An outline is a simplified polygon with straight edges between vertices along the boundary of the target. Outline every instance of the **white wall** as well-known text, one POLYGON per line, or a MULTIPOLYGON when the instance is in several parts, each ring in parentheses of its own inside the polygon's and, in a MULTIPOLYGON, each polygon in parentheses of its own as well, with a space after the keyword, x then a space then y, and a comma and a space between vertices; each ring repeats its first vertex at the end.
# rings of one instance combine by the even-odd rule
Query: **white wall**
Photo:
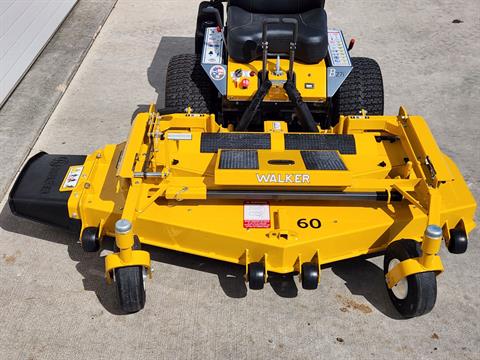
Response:
POLYGON ((0 0, 0 107, 5 101, 44 47, 78 0, 0 0))

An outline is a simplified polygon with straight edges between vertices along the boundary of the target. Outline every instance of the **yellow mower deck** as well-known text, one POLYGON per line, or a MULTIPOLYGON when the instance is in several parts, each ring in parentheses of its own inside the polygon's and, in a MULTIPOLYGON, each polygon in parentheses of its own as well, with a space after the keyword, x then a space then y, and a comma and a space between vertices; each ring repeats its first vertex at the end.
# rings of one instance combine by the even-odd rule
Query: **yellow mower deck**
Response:
POLYGON ((284 122, 265 122, 265 133, 234 133, 218 126, 212 115, 178 114, 160 116, 153 111, 136 117, 128 142, 117 145, 110 145, 89 155, 85 162, 81 179, 72 191, 68 203, 69 217, 81 219, 83 228, 98 227, 101 236, 116 236, 119 253, 106 256, 107 278, 114 268, 135 265, 150 266, 147 253, 131 249, 134 234, 143 243, 243 265, 261 261, 267 271, 282 273, 300 271, 301 263, 313 261, 319 265, 384 250, 391 242, 402 239, 424 241, 422 258, 402 263, 389 280, 390 287, 409 274, 424 271, 442 271, 441 262, 437 255, 441 239, 424 239, 423 234, 428 225, 439 225, 443 230, 443 236, 448 241, 449 229, 460 227, 468 233, 473 229, 475 202, 455 164, 440 151, 422 117, 408 116, 402 108, 398 116, 356 116, 343 118, 334 129, 317 134, 301 134, 302 138, 310 137, 311 141, 297 141, 284 122), (133 226, 126 240, 115 234, 115 222, 120 219, 128 220, 133 226), (237 153, 247 153, 246 158, 226 156, 232 148, 237 153), (320 156, 312 169, 311 154, 320 156))

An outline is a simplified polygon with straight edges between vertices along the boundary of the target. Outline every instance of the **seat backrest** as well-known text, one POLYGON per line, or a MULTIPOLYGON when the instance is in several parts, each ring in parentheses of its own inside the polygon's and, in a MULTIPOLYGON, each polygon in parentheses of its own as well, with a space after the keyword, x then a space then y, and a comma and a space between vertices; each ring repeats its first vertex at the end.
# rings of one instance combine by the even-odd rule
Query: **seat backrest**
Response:
POLYGON ((228 6, 236 6, 253 13, 270 14, 296 14, 305 12, 317 8, 323 8, 324 6, 325 0, 228 0, 228 6))

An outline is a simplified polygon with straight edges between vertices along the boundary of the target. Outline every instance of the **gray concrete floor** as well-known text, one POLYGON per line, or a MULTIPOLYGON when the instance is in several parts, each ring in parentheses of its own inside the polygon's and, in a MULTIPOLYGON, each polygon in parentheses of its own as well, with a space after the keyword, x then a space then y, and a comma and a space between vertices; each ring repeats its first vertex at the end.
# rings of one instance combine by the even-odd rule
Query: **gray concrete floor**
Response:
POLYGON ((7 164, 0 173, 0 198, 4 195, 20 166, 29 153, 46 123, 54 111, 94 40, 117 0, 81 0, 72 10, 56 33, 44 49, 26 75, 5 104, 0 109, 0 164, 7 164))
MULTIPOLYGON (((0 354, 7 359, 209 358, 358 358, 480 359, 480 248, 477 230, 472 233, 469 252, 461 257, 442 252, 446 272, 438 279, 438 301, 432 313, 416 319, 399 320, 384 289, 381 258, 338 263, 323 271, 321 287, 316 291, 306 292, 292 279, 277 280, 260 292, 247 291, 242 279, 242 269, 207 259, 151 248, 155 278, 147 283, 147 307, 136 315, 120 316, 113 288, 103 282, 103 259, 97 255, 82 253, 74 235, 11 216, 4 199, 0 216, 0 354)), ((383 70, 386 94, 386 113, 396 113, 402 103, 412 113, 424 115, 443 150, 457 162, 475 195, 479 200, 480 157, 479 134, 480 103, 479 42, 480 30, 479 6, 477 2, 462 0, 453 6, 449 0, 394 2, 327 1, 331 27, 344 28, 347 37, 354 36, 358 40, 353 55, 377 58, 383 70)), ((53 153, 87 153, 105 144, 123 141, 128 133, 132 115, 150 102, 163 102, 164 73, 168 59, 172 54, 191 51, 197 1, 187 0, 175 1, 119 0, 117 4, 36 143, 32 154, 41 149, 53 153)), ((13 164, 2 163, 2 169, 9 169, 13 164)))

